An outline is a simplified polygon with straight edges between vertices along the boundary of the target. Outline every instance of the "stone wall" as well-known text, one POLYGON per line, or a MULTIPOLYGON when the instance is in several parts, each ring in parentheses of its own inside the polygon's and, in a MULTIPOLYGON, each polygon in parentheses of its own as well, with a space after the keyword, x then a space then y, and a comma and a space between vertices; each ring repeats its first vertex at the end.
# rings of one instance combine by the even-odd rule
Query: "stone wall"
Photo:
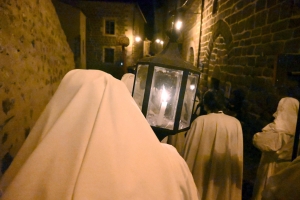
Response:
MULTIPOLYGON (((184 44, 183 57, 188 58, 190 47, 193 47, 195 56, 197 54, 199 38, 201 44, 200 59, 203 65, 203 71, 200 89, 203 91, 210 88, 211 78, 217 78, 220 82, 219 88, 226 91, 226 86, 231 85, 229 100, 234 97, 234 93, 239 92, 245 96, 242 106, 242 115, 240 119, 243 124, 248 128, 244 129, 252 135, 272 120, 272 115, 275 111, 280 98, 286 95, 287 88, 281 93, 275 86, 275 80, 277 56, 280 54, 299 54, 300 46, 300 8, 287 0, 219 0, 214 14, 213 9, 215 0, 204 0, 203 22, 200 24, 201 16, 201 7, 202 0, 194 0, 193 4, 185 14, 185 21, 186 27, 183 31, 183 36, 182 43, 184 44)), ((197 55, 195 57, 194 65, 197 66, 197 55)))
POLYGON ((1 103, 0 118, 0 155, 1 175, 17 152, 32 128, 35 122, 54 93, 64 75, 75 66, 73 56, 66 39, 64 32, 63 32, 51 0, 21 0, 1 0, 0 7, 0 99, 1 103))

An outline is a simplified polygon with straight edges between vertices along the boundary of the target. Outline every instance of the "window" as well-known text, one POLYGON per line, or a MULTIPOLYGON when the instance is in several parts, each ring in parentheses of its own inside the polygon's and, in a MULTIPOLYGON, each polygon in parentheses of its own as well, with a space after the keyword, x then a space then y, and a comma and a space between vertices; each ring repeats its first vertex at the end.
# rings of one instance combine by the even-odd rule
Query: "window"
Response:
POLYGON ((114 63, 114 49, 112 48, 105 48, 104 51, 104 62, 107 63, 114 63))
POLYGON ((105 20, 105 34, 114 35, 115 33, 115 21, 113 20, 105 20))

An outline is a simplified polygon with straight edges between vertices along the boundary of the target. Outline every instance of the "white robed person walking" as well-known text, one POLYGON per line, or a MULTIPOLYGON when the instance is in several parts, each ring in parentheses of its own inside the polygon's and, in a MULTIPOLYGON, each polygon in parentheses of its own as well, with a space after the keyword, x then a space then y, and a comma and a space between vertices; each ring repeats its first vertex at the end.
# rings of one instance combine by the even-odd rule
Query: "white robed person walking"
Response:
POLYGON ((160 143, 124 84, 119 80, 106 73, 99 70, 88 70, 76 69, 66 74, 53 97, 38 120, 21 148, 1 180, 2 200, 81 200, 85 199, 92 200, 142 200, 165 200, 169 199, 176 200, 191 200, 198 199, 196 186, 185 162, 177 152, 175 148, 169 145, 160 143))
POLYGON ((225 114, 221 111, 224 109, 224 97, 222 93, 218 91, 212 91, 210 90, 205 93, 203 98, 204 108, 208 114, 197 117, 193 122, 190 129, 187 133, 187 137, 183 151, 183 156, 187 163, 193 175, 201 200, 241 200, 242 194, 243 157, 243 138, 241 125, 239 121, 235 118, 225 114))
POLYGON ((268 182, 268 178, 286 167, 291 163, 293 146, 299 107, 299 102, 297 99, 290 97, 284 97, 279 101, 277 109, 273 116, 275 117, 274 121, 270 123, 263 128, 261 132, 254 134, 253 138, 253 142, 254 146, 258 148, 262 153, 259 165, 257 170, 257 174, 254 186, 253 193, 253 200, 261 200, 261 194, 268 182))

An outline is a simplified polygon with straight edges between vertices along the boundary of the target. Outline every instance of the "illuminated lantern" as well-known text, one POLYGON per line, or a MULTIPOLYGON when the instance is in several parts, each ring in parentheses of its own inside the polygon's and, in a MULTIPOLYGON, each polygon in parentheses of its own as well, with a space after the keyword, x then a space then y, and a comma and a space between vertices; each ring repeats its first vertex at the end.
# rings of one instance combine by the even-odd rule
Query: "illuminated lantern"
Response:
POLYGON ((168 135, 172 135, 189 129, 190 127, 197 88, 200 76, 200 71, 189 62, 183 60, 178 49, 177 36, 174 31, 170 35, 169 42, 163 51, 155 56, 145 57, 139 60, 136 65, 135 77, 132 95, 148 122, 156 134, 159 140, 161 140, 168 135))

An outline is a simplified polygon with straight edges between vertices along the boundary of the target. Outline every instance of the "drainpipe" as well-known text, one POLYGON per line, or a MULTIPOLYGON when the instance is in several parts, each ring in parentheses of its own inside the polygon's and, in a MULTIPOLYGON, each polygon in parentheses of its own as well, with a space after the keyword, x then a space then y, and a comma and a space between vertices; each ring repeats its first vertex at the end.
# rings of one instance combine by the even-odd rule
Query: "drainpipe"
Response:
MULTIPOLYGON (((200 20, 199 33, 199 37, 198 52, 197 63, 197 67, 199 67, 200 63, 200 58, 201 46, 202 30, 203 15, 204 7, 204 1, 206 0, 202 0, 201 7, 201 16, 200 20)), ((204 71, 203 66, 201 71, 203 72, 204 71)))
POLYGON ((132 15, 133 13, 132 24, 132 47, 131 51, 132 49, 131 60, 131 65, 133 65, 136 63, 135 58, 136 54, 135 56, 135 48, 136 50, 135 46, 136 48, 135 37, 136 33, 135 30, 136 32, 135 27, 135 21, 136 23, 135 17, 136 5, 137 7, 136 3, 133 9, 133 11, 132 15), (135 60, 135 63, 134 62, 135 60))

